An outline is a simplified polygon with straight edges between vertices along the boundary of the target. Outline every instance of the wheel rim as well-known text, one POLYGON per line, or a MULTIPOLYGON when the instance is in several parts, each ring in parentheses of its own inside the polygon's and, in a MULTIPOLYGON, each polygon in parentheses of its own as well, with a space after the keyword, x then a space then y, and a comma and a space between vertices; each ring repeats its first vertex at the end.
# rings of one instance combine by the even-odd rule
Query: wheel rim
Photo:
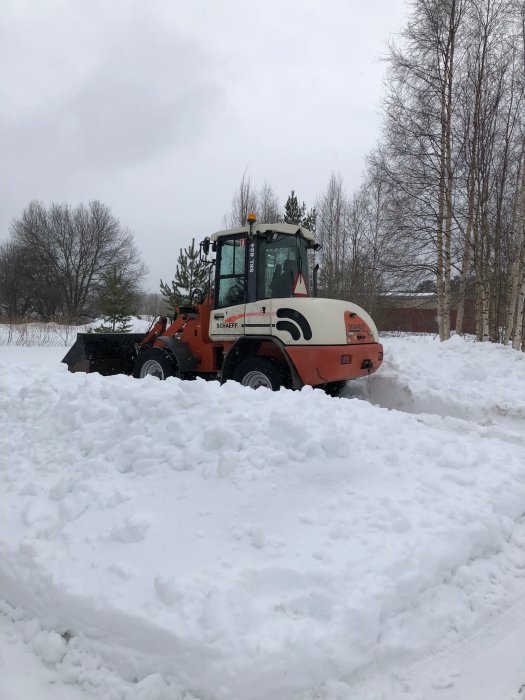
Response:
POLYGON ((262 371, 254 370, 247 373, 243 378, 241 382, 242 385, 255 389, 262 387, 272 389, 272 385, 270 380, 262 371))
POLYGON ((154 360, 147 360, 142 366, 140 372, 140 378, 150 375, 162 380, 165 379, 164 372, 163 368, 158 361, 154 360))

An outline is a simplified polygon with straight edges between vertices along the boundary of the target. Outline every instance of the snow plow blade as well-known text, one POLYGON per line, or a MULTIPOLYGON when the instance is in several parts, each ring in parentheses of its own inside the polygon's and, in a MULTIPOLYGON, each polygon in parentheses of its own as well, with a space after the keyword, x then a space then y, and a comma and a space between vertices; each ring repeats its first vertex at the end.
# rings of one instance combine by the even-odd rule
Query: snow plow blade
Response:
POLYGON ((76 341, 62 360, 68 367, 69 372, 84 372, 88 373, 97 372, 102 375, 131 374, 136 354, 135 345, 143 339, 144 335, 139 333, 78 333, 76 341))

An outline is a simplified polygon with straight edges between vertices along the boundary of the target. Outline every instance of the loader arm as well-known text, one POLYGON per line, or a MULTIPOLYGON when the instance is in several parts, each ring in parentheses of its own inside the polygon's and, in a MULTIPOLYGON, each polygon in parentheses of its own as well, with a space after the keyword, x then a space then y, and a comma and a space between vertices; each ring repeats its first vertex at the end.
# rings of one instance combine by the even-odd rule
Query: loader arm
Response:
POLYGON ((158 320, 150 329, 139 344, 141 347, 146 345, 151 342, 160 335, 164 334, 167 324, 167 317, 161 315, 158 320))

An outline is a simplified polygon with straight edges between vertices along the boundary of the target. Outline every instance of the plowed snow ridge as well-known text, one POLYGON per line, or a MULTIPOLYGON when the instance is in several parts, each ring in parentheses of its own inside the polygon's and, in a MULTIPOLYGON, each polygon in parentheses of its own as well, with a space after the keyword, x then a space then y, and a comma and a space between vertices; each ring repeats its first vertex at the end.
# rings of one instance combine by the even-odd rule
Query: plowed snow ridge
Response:
MULTIPOLYGON (((454 340, 443 345, 427 339, 395 339, 385 342, 386 363, 381 373, 347 389, 385 407, 358 400, 334 400, 317 391, 254 392, 233 384, 145 380, 68 374, 53 355, 0 349, 0 408, 2 415, 0 462, 0 597, 13 629, 66 683, 78 683, 101 697, 140 700, 188 698, 231 700, 355 698, 353 688, 365 678, 369 689, 382 672, 466 639, 524 594, 525 449, 523 441, 525 358, 512 350, 454 340)), ((418 697, 416 688, 389 686, 389 699, 418 697)))

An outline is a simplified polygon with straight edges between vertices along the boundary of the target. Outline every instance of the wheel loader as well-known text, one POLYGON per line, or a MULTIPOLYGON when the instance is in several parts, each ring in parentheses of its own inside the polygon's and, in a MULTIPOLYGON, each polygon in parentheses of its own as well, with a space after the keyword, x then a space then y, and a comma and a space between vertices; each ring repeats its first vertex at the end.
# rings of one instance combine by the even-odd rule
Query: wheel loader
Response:
POLYGON ((362 308, 350 302, 316 297, 317 268, 309 275, 309 250, 320 248, 311 232, 302 226, 282 223, 257 224, 254 215, 249 215, 247 226, 219 231, 201 242, 201 256, 207 261, 211 249, 216 255, 209 263, 209 289, 199 291, 200 296, 195 303, 179 307, 172 322, 162 315, 146 334, 126 333, 79 333, 75 343, 63 359, 71 372, 98 372, 104 375, 123 373, 139 378, 149 375, 162 379, 172 376, 190 379, 198 377, 237 381, 251 388, 265 387, 276 390, 282 387, 297 389, 305 385, 324 388, 330 395, 338 395, 347 381, 376 371, 382 363, 383 351, 374 322, 362 308))

